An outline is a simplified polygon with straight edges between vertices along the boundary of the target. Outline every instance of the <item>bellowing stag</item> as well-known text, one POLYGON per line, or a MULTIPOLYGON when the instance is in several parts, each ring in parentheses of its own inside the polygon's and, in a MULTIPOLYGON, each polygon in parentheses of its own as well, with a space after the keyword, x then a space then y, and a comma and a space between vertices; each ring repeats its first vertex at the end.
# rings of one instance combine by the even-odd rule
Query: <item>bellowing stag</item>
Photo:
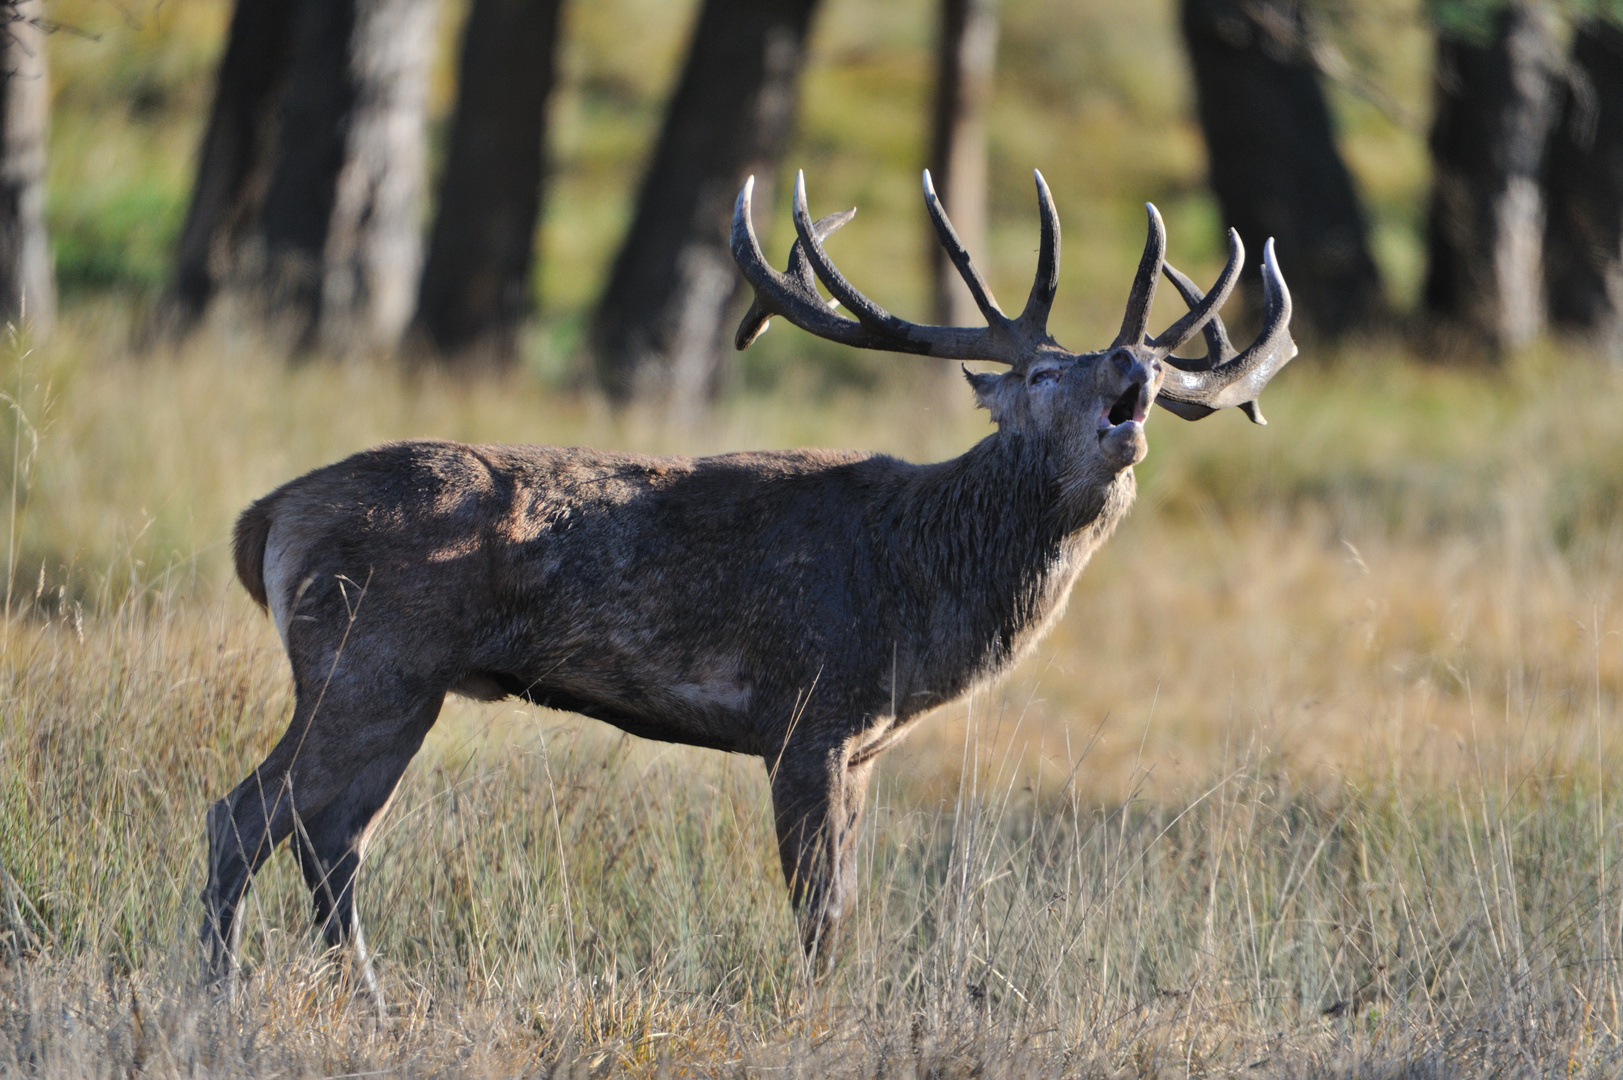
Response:
POLYGON ((450 692, 490 701, 510 696, 599 719, 639 736, 761 757, 768 767, 782 867, 807 954, 826 964, 856 888, 854 844, 873 761, 921 715, 1006 670, 1055 622, 1078 575, 1130 506, 1152 401, 1189 420, 1235 405, 1263 423, 1254 401, 1267 380, 1296 353, 1288 332, 1290 300, 1269 244, 1264 253, 1265 321, 1257 342, 1237 354, 1217 317, 1239 274, 1244 252, 1231 230, 1229 263, 1206 295, 1165 262, 1162 220, 1149 206, 1149 233, 1118 336, 1105 350, 1076 354, 1061 348, 1045 329, 1057 282, 1060 231, 1051 195, 1036 176, 1042 230, 1036 281, 1019 317, 1004 315, 950 225, 925 173, 925 201, 939 235, 987 321, 983 329, 918 325, 894 317, 852 287, 827 257, 822 241, 855 211, 810 220, 801 178, 792 211, 798 236, 784 274, 766 265, 750 222, 751 180, 737 198, 730 245, 756 296, 736 338, 742 349, 778 314, 812 334, 858 347, 1002 363, 1006 372, 967 374, 997 430, 957 459, 920 466, 873 453, 820 450, 738 453, 705 458, 651 457, 584 449, 410 441, 380 446, 293 480, 248 507, 234 529, 235 568, 248 593, 269 610, 290 658, 297 699, 288 732, 253 773, 210 810, 203 938, 209 975, 230 975, 240 933, 239 908, 254 870, 290 835, 327 943, 353 945, 370 980, 354 904, 355 877, 371 831, 450 692), (1145 335, 1153 293, 1164 272, 1190 309, 1160 336, 1145 335), (1202 360, 1177 359, 1172 352, 1202 332, 1209 350, 1202 360))

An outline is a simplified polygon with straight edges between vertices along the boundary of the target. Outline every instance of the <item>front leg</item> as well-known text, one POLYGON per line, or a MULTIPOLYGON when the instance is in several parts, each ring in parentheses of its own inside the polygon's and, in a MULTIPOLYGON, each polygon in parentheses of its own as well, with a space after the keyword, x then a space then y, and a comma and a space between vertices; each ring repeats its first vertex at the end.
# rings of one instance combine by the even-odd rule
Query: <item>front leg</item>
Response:
POLYGON ((856 891, 855 841, 865 801, 872 760, 851 765, 844 744, 834 749, 788 749, 778 761, 768 760, 780 856, 792 904, 798 916, 803 947, 815 970, 822 973, 833 965, 841 922, 854 906, 856 891))

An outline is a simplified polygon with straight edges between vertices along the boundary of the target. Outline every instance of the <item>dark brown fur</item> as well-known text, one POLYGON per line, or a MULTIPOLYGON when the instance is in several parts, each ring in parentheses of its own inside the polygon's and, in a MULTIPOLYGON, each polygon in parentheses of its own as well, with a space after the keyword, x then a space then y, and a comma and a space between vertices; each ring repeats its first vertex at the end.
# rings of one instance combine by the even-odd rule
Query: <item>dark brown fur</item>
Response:
MULTIPOLYGON (((203 933, 209 974, 227 976, 235 963, 238 906, 257 867, 290 835, 329 944, 352 943, 370 979, 354 911, 353 882, 370 834, 450 691, 488 700, 512 696, 596 718, 636 735, 760 757, 768 769, 782 866, 808 954, 826 962, 855 890, 855 840, 873 760, 921 715, 1006 670, 1057 618, 1077 576, 1131 505, 1134 466, 1148 450, 1143 428, 1172 350, 1207 326, 1238 272, 1239 246, 1209 299, 1170 270, 1193 311, 1158 340, 1144 333, 1165 242, 1155 213, 1121 335, 1105 352, 1069 354, 1043 329, 1057 269, 1058 225, 1039 177, 1046 223, 1037 286, 1020 322, 1005 319, 985 296, 986 331, 901 326, 822 270, 867 322, 841 322, 818 296, 799 247, 788 278, 763 269, 747 222, 748 186, 740 198, 733 245, 758 295, 739 337, 751 338, 774 313, 854 344, 999 358, 1011 369, 969 378, 998 430, 955 460, 920 466, 865 452, 811 450, 668 459, 576 449, 418 441, 385 445, 307 474, 253 504, 236 524, 236 568, 249 594, 271 611, 290 659, 297 697, 290 727, 262 764, 208 813, 209 865, 203 933)), ((1207 333, 1213 361, 1183 364, 1173 403, 1185 417, 1245 404, 1288 356, 1288 295, 1269 256, 1272 305, 1262 344, 1236 356, 1221 329, 1207 333)), ((801 244, 813 237, 798 191, 801 244)))
POLYGON ((266 543, 271 522, 268 512, 268 500, 259 500, 240 515, 233 530, 233 553, 237 577, 254 601, 262 608, 267 607, 268 601, 263 582, 263 563, 266 543))
POLYGON ((237 905, 252 873, 277 843, 302 827, 294 841, 330 942, 356 941, 352 881, 370 828, 450 691, 488 700, 509 695, 598 718, 636 735, 758 756, 771 768, 784 868, 812 952, 833 935, 854 888, 853 842, 871 761, 919 715, 1007 668, 1054 620, 1077 574, 1132 501, 1132 470, 1102 457, 1095 402, 1147 384, 1149 369, 1129 362, 1077 365, 1043 397, 1080 396, 1077 427, 1032 416, 1024 375, 989 377, 979 391, 1004 428, 955 460, 924 467, 873 454, 809 450, 683 460, 570 449, 407 442, 378 447, 293 481, 250 506, 236 525, 235 560, 245 588, 274 614, 294 671, 297 707, 287 734, 256 772, 211 811, 207 938, 215 970, 229 966, 237 905))

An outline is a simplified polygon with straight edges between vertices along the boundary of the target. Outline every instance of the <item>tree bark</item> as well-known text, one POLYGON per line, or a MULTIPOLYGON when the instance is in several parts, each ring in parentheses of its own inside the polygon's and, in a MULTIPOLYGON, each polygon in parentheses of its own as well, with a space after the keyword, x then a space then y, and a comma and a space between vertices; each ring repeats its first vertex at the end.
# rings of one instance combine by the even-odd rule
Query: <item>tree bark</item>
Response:
POLYGON ((561 0, 474 0, 463 34, 458 97, 452 122, 448 154, 418 300, 416 323, 429 343, 442 355, 500 363, 512 360, 519 328, 528 309, 536 224, 540 213, 545 156, 546 108, 554 77, 561 0))
POLYGON ((425 155, 426 86, 436 8, 435 0, 298 0, 278 6, 262 0, 239 0, 200 161, 198 180, 180 248, 172 299, 172 326, 182 331, 200 317, 212 297, 226 284, 243 293, 299 349, 319 344, 337 351, 392 345, 410 316, 420 258, 418 215, 425 155))
POLYGON ((1348 171, 1336 147, 1327 105, 1309 51, 1308 31, 1301 4, 1292 0, 1181 0, 1181 22, 1194 73, 1198 115, 1207 146, 1211 184, 1227 224, 1239 230, 1249 253, 1242 283, 1255 311, 1261 309, 1260 252, 1271 236, 1290 284, 1297 311, 1320 334, 1337 335, 1365 324, 1381 310, 1379 275, 1368 249, 1366 223, 1348 171))
POLYGON ((1423 304, 1434 317, 1458 328, 1495 350, 1520 346, 1538 333, 1543 324, 1541 266, 1544 207, 1540 184, 1546 145, 1558 102, 1554 77, 1558 64, 1547 10, 1537 3, 1516 0, 1498 14, 1490 40, 1480 42, 1447 33, 1438 33, 1434 76, 1435 112, 1430 138, 1433 181, 1427 236, 1429 259, 1423 304))
POLYGON ((18 0, 0 10, 0 75, 0 319, 27 324, 36 339, 47 336, 54 323, 56 304, 54 272, 44 219, 46 152, 49 101, 41 0, 18 0))
MULTIPOLYGON (((987 147, 985 112, 992 91, 998 31, 995 0, 941 0, 930 163, 935 188, 962 241, 971 252, 984 252, 987 228, 987 147)), ((982 315, 931 227, 926 240, 930 254, 934 320, 941 325, 979 325, 982 315)))
POLYGON ((178 244, 174 276, 159 309, 163 332, 182 335, 194 326, 233 269, 235 253, 263 198, 268 160, 275 141, 276 109, 286 78, 296 13, 301 5, 293 0, 237 0, 199 157, 192 197, 178 244))
POLYGON ((346 120, 356 103, 355 88, 350 66, 350 44, 355 27, 357 0, 301 0, 294 18, 292 53, 278 118, 279 135, 271 163, 267 191, 241 264, 244 287, 260 301, 265 316, 302 348, 313 344, 321 303, 322 260, 334 207, 338 174, 344 165, 346 120))
POLYGON ((438 6, 436 0, 357 0, 349 66, 354 103, 344 122, 344 162, 336 178, 333 209, 324 248, 321 314, 323 344, 335 351, 395 346, 412 314, 422 261, 420 222, 426 163, 427 86, 438 6))
POLYGON ((714 392, 728 333, 723 320, 740 281, 727 249, 727 233, 733 202, 746 174, 756 174, 759 192, 771 191, 771 175, 791 129, 807 31, 817 0, 705 0, 697 21, 684 68, 638 198, 636 213, 594 317, 590 340, 599 381, 612 400, 624 402, 636 397, 663 400, 676 413, 690 413, 714 392))
POLYGON ((1623 27, 1595 19, 1576 26, 1559 124, 1553 130, 1544 168, 1545 191, 1548 204, 1545 238, 1545 286, 1550 321, 1560 329, 1592 337, 1606 353, 1623 362, 1623 27))

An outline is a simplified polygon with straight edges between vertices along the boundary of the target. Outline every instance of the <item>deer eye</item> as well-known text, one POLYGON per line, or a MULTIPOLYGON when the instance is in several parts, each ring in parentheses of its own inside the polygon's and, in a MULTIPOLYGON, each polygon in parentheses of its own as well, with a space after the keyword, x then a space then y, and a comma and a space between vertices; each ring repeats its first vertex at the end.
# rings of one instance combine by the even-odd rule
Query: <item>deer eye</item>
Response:
POLYGON ((1030 376, 1028 384, 1032 387, 1039 387, 1051 384, 1059 380, 1061 372, 1057 369, 1050 368, 1037 371, 1030 376))

